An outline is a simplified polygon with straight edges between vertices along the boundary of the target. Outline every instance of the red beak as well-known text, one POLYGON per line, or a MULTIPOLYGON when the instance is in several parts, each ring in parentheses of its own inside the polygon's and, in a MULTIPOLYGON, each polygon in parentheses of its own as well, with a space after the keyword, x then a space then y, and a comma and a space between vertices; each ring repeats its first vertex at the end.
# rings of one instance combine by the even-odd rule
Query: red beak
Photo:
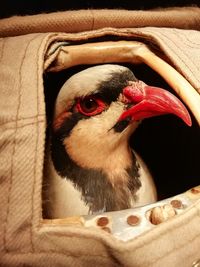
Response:
POLYGON ((126 100, 125 102, 129 104, 133 104, 133 106, 121 114, 119 121, 126 119, 128 117, 133 121, 141 120, 141 119, 167 114, 173 114, 181 118, 188 126, 192 126, 191 118, 186 108, 179 99, 172 94, 165 90, 157 87, 152 87, 147 85, 141 81, 133 82, 132 81, 131 85, 123 89, 123 96, 126 100))

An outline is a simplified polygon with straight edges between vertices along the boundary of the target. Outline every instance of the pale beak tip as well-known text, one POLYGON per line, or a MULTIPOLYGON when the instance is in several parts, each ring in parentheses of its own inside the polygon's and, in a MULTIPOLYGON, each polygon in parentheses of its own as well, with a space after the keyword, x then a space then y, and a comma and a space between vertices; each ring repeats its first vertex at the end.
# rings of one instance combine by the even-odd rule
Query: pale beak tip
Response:
POLYGON ((187 125, 187 126, 191 127, 192 125, 192 121, 190 116, 189 113, 187 117, 184 121, 187 125))

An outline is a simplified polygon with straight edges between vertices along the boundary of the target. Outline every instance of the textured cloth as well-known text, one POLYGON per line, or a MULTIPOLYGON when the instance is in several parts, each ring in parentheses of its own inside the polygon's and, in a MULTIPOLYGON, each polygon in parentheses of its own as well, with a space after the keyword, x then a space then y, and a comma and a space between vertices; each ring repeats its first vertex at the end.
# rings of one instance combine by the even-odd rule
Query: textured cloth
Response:
POLYGON ((0 36, 7 36, 20 35, 29 33, 46 32, 65 32, 72 33, 100 29, 106 27, 122 28, 126 27, 144 27, 148 26, 161 27, 166 27, 190 29, 200 29, 200 8, 189 7, 188 8, 160 9, 156 9, 151 11, 110 10, 86 10, 62 12, 58 12, 47 14, 40 14, 38 15, 7 18, 0 21, 0 36))
POLYGON ((143 267, 178 266, 192 266, 192 262, 200 258, 200 201, 180 215, 127 243, 118 241, 109 234, 80 227, 67 226, 50 226, 42 224, 42 185, 46 124, 43 82, 44 60, 49 46, 57 41, 66 41, 75 40, 85 42, 90 38, 101 37, 106 35, 124 37, 132 39, 147 40, 157 46, 196 89, 200 88, 199 70, 200 66, 200 33, 196 30, 176 29, 172 27, 187 28, 198 28, 199 10, 195 9, 193 13, 187 16, 188 20, 186 24, 182 16, 186 14, 184 10, 180 14, 176 11, 167 19, 165 11, 156 13, 157 19, 154 12, 132 12, 132 19, 135 24, 130 24, 125 11, 113 11, 117 15, 110 16, 111 11, 92 11, 68 12, 19 18, 3 19, 0 23, 0 31, 2 36, 23 34, 31 32, 53 31, 78 32, 80 33, 38 33, 2 38, 0 42, 0 59, 1 63, 0 74, 1 93, 0 104, 0 163, 0 251, 0 266, 50 266, 127 266, 143 267), (86 19, 93 12, 97 12, 97 16, 100 21, 98 25, 92 19, 86 19), (122 29, 102 29, 106 26, 119 27, 122 29), (150 27, 140 28, 147 25, 152 26, 168 27, 169 28, 150 27), (98 29, 97 31, 81 32, 91 29, 98 29), (84 18, 86 22, 82 24, 80 17, 84 18), (173 24, 169 18, 174 16, 173 24), (66 24, 62 25, 63 19, 66 24), (75 20, 77 24, 72 24, 75 20), (104 14, 104 18, 100 17, 104 14))

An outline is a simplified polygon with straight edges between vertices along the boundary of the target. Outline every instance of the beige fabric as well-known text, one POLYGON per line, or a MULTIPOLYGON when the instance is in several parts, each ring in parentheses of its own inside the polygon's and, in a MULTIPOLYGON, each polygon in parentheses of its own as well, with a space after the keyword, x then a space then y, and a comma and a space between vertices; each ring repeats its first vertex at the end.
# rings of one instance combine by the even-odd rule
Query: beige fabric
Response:
POLYGON ((0 21, 0 36, 7 36, 20 35, 29 33, 46 32, 65 32, 72 33, 100 29, 106 27, 124 28, 125 27, 144 27, 148 26, 181 28, 190 29, 200 29, 200 9, 193 7, 186 7, 188 8, 157 9, 153 11, 112 10, 85 10, 62 12, 58 12, 47 14, 42 14, 30 16, 7 18, 0 21))
MULTIPOLYGON (((45 106, 43 90, 43 72, 44 58, 49 45, 57 40, 86 40, 95 36, 114 35, 138 38, 147 39, 157 45, 196 88, 200 88, 199 74, 200 62, 199 58, 200 46, 200 33, 196 31, 148 27, 150 28, 126 29, 101 29, 97 31, 77 34, 47 33, 38 33, 0 39, 0 59, 1 63, 0 74, 1 97, 0 102, 0 132, 0 175, 1 179, 0 188, 0 266, 117 266, 139 266, 143 267, 178 266, 192 266, 192 262, 200 258, 200 201, 181 215, 156 227, 151 231, 127 243, 118 241, 108 234, 79 227, 54 226, 42 225, 41 218, 41 191, 44 157, 45 133, 45 106)), ((2 36, 6 34, 7 20, 1 21, 2 36)), ((9 22, 14 26, 15 18, 9 22)))

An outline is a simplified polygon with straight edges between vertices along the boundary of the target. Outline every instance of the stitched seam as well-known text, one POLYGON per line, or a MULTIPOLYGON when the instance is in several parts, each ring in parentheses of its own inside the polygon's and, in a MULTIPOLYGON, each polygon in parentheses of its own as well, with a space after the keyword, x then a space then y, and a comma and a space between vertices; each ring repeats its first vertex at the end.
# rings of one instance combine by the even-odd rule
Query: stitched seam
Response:
POLYGON ((16 119, 7 120, 6 122, 0 123, 0 126, 3 126, 7 124, 12 123, 14 122, 15 124, 16 120, 19 122, 28 120, 33 119, 37 119, 41 117, 43 118, 45 115, 46 114, 41 114, 37 115, 28 117, 24 118, 26 117, 20 117, 16 119))
MULTIPOLYGON (((30 229, 31 233, 31 248, 33 252, 35 251, 34 238, 33 240, 34 234, 33 224, 34 218, 34 199, 36 183, 36 176, 37 162, 38 156, 37 158, 38 153, 39 139, 39 121, 37 121, 36 130, 36 145, 34 161, 34 168, 33 181, 32 198, 32 204, 31 211, 32 209, 31 220, 31 225, 30 229)), ((37 71, 36 69, 37 77, 37 114, 39 113, 39 75, 40 77, 39 68, 39 52, 43 44, 43 42, 42 41, 38 49, 37 62, 37 71)), ((42 178, 43 180, 43 177, 42 178)))
MULTIPOLYGON (((186 46, 192 49, 192 50, 196 50, 197 48, 194 47, 189 45, 188 42, 185 42, 185 38, 181 37, 184 35, 177 34, 176 37, 178 37, 178 38, 181 42, 185 44, 185 46, 186 46)), ((190 59, 194 66, 199 70, 200 70, 198 66, 195 65, 194 61, 190 59)), ((189 58, 188 53, 183 53, 183 54, 189 58)), ((171 41, 175 44, 172 40, 171 41)), ((175 33, 176 35, 176 32, 175 33)), ((200 47, 200 44, 199 45, 200 47)))
POLYGON ((17 109, 15 126, 15 130, 13 134, 14 135, 13 138, 12 148, 11 161, 10 173, 8 189, 8 196, 6 205, 7 209, 6 212, 6 216, 4 224, 5 224, 4 229, 4 250, 8 252, 7 242, 8 226, 8 219, 10 212, 10 204, 11 196, 12 180, 13 174, 14 156, 16 148, 16 142, 17 124, 17 120, 19 112, 21 101, 21 96, 20 98, 21 90, 21 74, 20 76, 21 71, 21 67, 22 67, 26 51, 25 49, 22 59, 20 67, 19 72, 20 77, 18 83, 19 83, 18 86, 17 109))
MULTIPOLYGON (((170 46, 170 48, 177 57, 184 65, 191 73, 194 78, 199 82, 200 82, 200 81, 196 76, 195 78, 192 70, 188 65, 185 64, 185 63, 182 59, 176 52, 172 46, 170 46)), ((158 35, 165 37, 163 38, 167 39, 169 45, 169 41, 171 41, 171 43, 172 43, 176 46, 179 51, 180 49, 173 40, 168 38, 168 36, 164 35, 166 34, 156 32, 157 36, 160 36, 158 35)), ((200 69, 195 65, 191 59, 190 60, 190 61, 194 66, 198 71, 200 69)), ((183 50, 181 50, 183 54, 184 55, 188 58, 190 57, 186 56, 188 55, 184 53, 183 50)))
POLYGON ((12 186, 13 170, 14 160, 14 156, 16 152, 16 137, 18 126, 18 119, 21 103, 21 92, 22 76, 22 72, 21 74, 23 64, 25 59, 26 53, 31 42, 35 37, 29 41, 24 51, 19 70, 18 92, 17 102, 18 101, 16 116, 15 128, 15 130, 13 134, 13 145, 11 159, 11 164, 9 181, 8 190, 8 196, 6 205, 7 209, 6 212, 6 216, 4 224, 3 243, 4 249, 7 253, 9 250, 7 246, 8 224, 8 220, 10 212, 11 191, 12 186))
MULTIPOLYGON (((34 218, 34 205, 35 207, 34 198, 35 194, 36 190, 35 191, 36 186, 36 182, 37 166, 38 165, 37 162, 38 159, 37 154, 38 156, 39 137, 40 133, 39 132, 39 126, 40 122, 39 120, 35 123, 37 123, 36 130, 36 146, 34 158, 34 168, 33 181, 32 198, 32 202, 31 213, 32 211, 31 218, 31 225, 30 229, 31 233, 31 247, 33 252, 35 252, 34 235, 34 224, 33 226, 34 218)), ((39 63, 39 57, 40 55, 39 50, 40 52, 42 45, 43 47, 43 42, 41 42, 37 52, 37 71, 36 69, 37 77, 37 114, 39 114, 39 78, 40 74, 39 63)), ((43 95, 44 93, 44 85, 42 85, 43 95)), ((44 66, 44 55, 43 57, 43 68, 44 66)), ((45 38, 45 42, 47 42, 47 41, 45 38)), ((45 122, 45 121, 43 118, 43 122, 45 122)), ((44 72, 44 69, 41 70, 44 72)), ((46 117, 46 114, 43 115, 46 117)), ((40 178, 43 179, 43 176, 40 178)), ((43 182, 42 180, 41 182, 43 182)))
POLYGON ((198 43, 194 42, 189 39, 188 39, 187 35, 182 34, 181 32, 176 29, 172 29, 174 33, 180 40, 184 42, 184 44, 185 44, 189 47, 195 49, 199 49, 200 45, 200 43, 198 43), (191 46, 192 43, 194 46, 191 46), (187 40, 187 42, 184 41, 187 40))
MULTIPOLYGON (((27 126, 33 125, 39 123, 37 122, 41 123, 46 121, 44 119, 42 120, 43 119, 39 120, 36 122, 32 122, 21 125, 19 125, 18 124, 17 129, 24 128, 27 126)), ((15 129, 17 127, 11 127, 13 126, 9 127, 6 127, 4 130, 4 131, 11 130, 15 129)))
MULTIPOLYGON (((187 65, 185 63, 182 59, 176 52, 174 49, 175 48, 170 47, 171 49, 171 51, 172 49, 174 53, 182 62, 183 64, 184 62, 185 67, 187 67, 193 75, 194 77, 194 74, 191 68, 187 65)), ((188 58, 190 58, 190 62, 192 63, 196 70, 197 68, 198 72, 200 70, 198 66, 195 65, 195 64, 188 55, 189 54, 185 53, 181 52, 188 58)), ((175 42, 171 39, 169 40, 178 48, 175 42)), ((166 35, 162 33, 161 35, 163 35, 166 39, 167 37, 166 35)), ((195 78, 199 83, 200 81, 196 76, 195 78)))

